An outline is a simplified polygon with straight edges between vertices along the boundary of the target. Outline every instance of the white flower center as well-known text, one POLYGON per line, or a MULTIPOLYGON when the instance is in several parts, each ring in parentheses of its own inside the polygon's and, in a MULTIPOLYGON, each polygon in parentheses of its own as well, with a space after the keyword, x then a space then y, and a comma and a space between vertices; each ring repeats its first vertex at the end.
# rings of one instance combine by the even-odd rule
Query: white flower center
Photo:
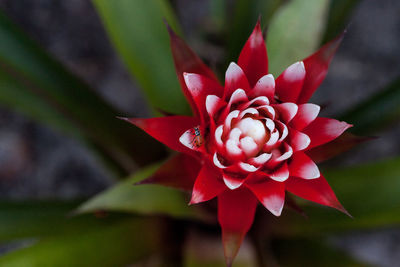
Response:
POLYGON ((263 144, 266 140, 267 134, 266 129, 264 125, 261 121, 248 117, 243 119, 239 121, 235 127, 239 128, 244 136, 248 136, 250 137, 259 145, 263 144))

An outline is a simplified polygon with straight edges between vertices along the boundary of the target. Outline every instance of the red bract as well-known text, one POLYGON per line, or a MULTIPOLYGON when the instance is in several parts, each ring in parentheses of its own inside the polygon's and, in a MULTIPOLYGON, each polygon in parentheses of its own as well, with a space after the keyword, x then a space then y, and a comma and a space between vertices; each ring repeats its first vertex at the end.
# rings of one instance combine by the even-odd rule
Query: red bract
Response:
POLYGON ((342 39, 341 36, 327 44, 314 54, 304 60, 290 65, 276 80, 268 71, 268 61, 266 49, 259 22, 239 55, 238 64, 230 63, 225 76, 225 85, 221 86, 211 71, 182 40, 170 30, 172 51, 178 76, 185 94, 193 109, 194 117, 180 116, 172 116, 148 119, 127 119, 161 142, 173 149, 184 154, 179 154, 168 161, 155 175, 144 182, 156 182, 185 189, 192 189, 191 205, 218 197, 218 218, 221 226, 227 264, 230 265, 245 235, 252 224, 257 204, 260 203, 274 215, 279 216, 283 209, 286 191, 308 200, 346 212, 337 199, 329 185, 314 162, 314 157, 318 162, 349 148, 358 142, 357 138, 347 138, 337 139, 334 148, 330 147, 327 153, 320 149, 341 135, 352 125, 329 118, 317 117, 321 107, 314 104, 306 103, 325 77, 331 60, 342 39))

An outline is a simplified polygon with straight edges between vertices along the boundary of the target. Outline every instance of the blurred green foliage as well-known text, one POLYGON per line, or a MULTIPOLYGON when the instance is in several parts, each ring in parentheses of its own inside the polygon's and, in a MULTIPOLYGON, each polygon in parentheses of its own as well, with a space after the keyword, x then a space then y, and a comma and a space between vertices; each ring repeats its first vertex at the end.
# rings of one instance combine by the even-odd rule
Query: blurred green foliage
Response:
MULTIPOLYGON (((215 230, 205 218, 202 211, 187 205, 187 197, 183 192, 152 185, 132 186, 135 182, 147 178, 159 165, 150 165, 166 155, 162 146, 137 129, 115 118, 120 113, 100 97, 86 84, 69 72, 0 12, 0 104, 52 127, 81 141, 105 160, 105 164, 116 171, 116 177, 129 177, 89 200, 67 203, 54 201, 42 202, 0 202, 0 240, 4 242, 12 240, 35 239, 28 246, 9 253, 0 258, 0 266, 119 266, 139 262, 148 256, 160 253, 159 238, 162 234, 158 215, 170 217, 196 227, 215 230), (132 171, 142 164, 148 166, 129 176, 132 171)), ((377 163, 327 171, 326 175, 337 194, 354 218, 350 219, 330 209, 305 205, 309 220, 287 211, 280 219, 272 218, 271 223, 274 235, 274 251, 277 261, 283 266, 336 266, 345 262, 347 266, 364 266, 326 244, 325 236, 342 231, 398 225, 400 221, 398 210, 400 206, 399 182, 400 166, 399 158, 377 163), (308 236, 319 236, 318 240, 309 240, 308 236), (308 251, 313 251, 311 261, 308 251)), ((216 0, 211 3, 211 18, 224 38, 223 44, 226 54, 221 66, 237 59, 239 52, 261 14, 264 28, 268 29, 268 49, 270 56, 270 72, 277 76, 287 65, 304 58, 321 44, 321 40, 327 41, 343 29, 358 1, 336 0, 306 0, 232 1, 216 0)), ((165 0, 116 1, 93 0, 111 41, 134 79, 138 82, 152 108, 178 114, 189 114, 189 109, 178 84, 170 51, 168 35, 162 20, 166 20, 179 34, 181 28, 170 2, 165 0)), ((342 118, 355 124, 355 131, 360 134, 367 134, 397 122, 400 117, 399 103, 400 87, 397 80, 386 89, 345 113, 342 118)), ((201 266, 216 264, 202 260, 201 266)), ((200 266, 192 259, 189 266, 200 266)))
POLYGON ((121 0, 117 1, 99 0, 93 0, 94 3, 100 15, 112 41, 132 75, 136 78, 152 106, 171 113, 182 114, 190 113, 189 105, 187 103, 180 88, 173 65, 169 44, 169 37, 162 19, 164 19, 169 23, 174 30, 179 30, 176 18, 171 8, 166 0, 148 1, 141 1, 121 0))
POLYGON ((7 266, 67 266, 124 266, 130 263, 138 261, 148 256, 157 249, 157 236, 156 227, 151 227, 151 223, 149 219, 127 219, 114 222, 109 222, 101 226, 91 225, 87 228, 82 227, 78 230, 74 232, 60 233, 59 235, 42 239, 30 246, 7 254, 0 258, 0 266, 7 266))
POLYGON ((329 4, 329 0, 310 0, 306 1, 298 0, 292 0, 276 12, 273 17, 269 26, 266 42, 269 55, 269 72, 277 77, 282 71, 290 65, 305 58, 317 50, 324 32, 329 4))
POLYGON ((382 131, 388 127, 398 122, 400 115, 400 77, 399 77, 385 88, 369 98, 347 111, 341 116, 341 120, 345 120, 355 125, 353 132, 361 134, 373 134, 378 131, 382 131))
POLYGON ((188 201, 187 197, 181 192, 174 189, 158 185, 144 185, 132 186, 136 183, 150 176, 161 164, 157 164, 143 169, 137 172, 131 177, 103 192, 84 203, 78 208, 77 213, 83 213, 101 211, 106 211, 123 212, 145 214, 164 214, 179 218, 200 218, 201 214, 187 205, 188 201))
POLYGON ((162 146, 139 130, 115 118, 120 113, 112 107, 97 95, 90 87, 68 71, 14 25, 0 11, 0 101, 5 105, 15 109, 39 121, 51 126, 84 142, 101 156, 115 169, 125 174, 134 169, 137 164, 142 165, 158 159, 163 150, 162 146), (153 153, 146 153, 147 149, 152 149, 153 153))
POLYGON ((398 211, 400 207, 400 199, 399 195, 400 181, 399 177, 400 171, 400 158, 351 167, 341 168, 337 168, 325 171, 324 174, 342 203, 354 218, 348 218, 339 212, 316 205, 313 205, 309 202, 305 202, 305 211, 309 218, 306 219, 288 211, 275 226, 277 227, 276 231, 284 235, 308 237, 318 235, 326 235, 330 233, 335 233, 352 230, 370 229, 379 227, 392 226, 400 224, 400 215, 398 211))

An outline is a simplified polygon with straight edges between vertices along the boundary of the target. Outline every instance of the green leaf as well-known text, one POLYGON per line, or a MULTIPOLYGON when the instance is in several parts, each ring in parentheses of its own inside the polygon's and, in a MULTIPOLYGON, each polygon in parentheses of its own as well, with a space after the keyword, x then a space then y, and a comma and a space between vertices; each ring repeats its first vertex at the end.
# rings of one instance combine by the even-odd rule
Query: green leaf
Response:
POLYGON ((168 34, 162 19, 167 20, 170 25, 177 30, 177 23, 173 13, 167 1, 163 0, 152 0, 142 1, 120 0, 116 1, 102 0, 94 0, 94 3, 102 19, 110 38, 130 72, 138 82, 144 91, 147 98, 154 107, 172 113, 184 114, 189 113, 189 106, 182 92, 177 79, 171 54, 168 34))
POLYGON ((225 26, 227 15, 226 1, 224 0, 214 0, 209 2, 209 13, 208 18, 213 26, 213 32, 218 32, 219 34, 224 26, 225 26))
POLYGON ((103 226, 121 219, 128 217, 125 215, 110 215, 97 217, 92 215, 79 216, 71 217, 71 212, 78 206, 79 202, 75 201, 62 202, 58 201, 46 201, 41 201, 18 202, 4 201, 0 202, 0 242, 9 241, 17 239, 32 238, 41 238, 54 236, 74 232, 82 228, 91 228, 103 226))
POLYGON ((279 9, 275 14, 271 21, 268 32, 267 39, 267 45, 269 57, 269 72, 276 76, 280 74, 284 69, 295 62, 303 59, 316 51, 321 40, 322 35, 324 31, 326 17, 329 5, 329 0, 293 0, 279 9))
POLYGON ((359 262, 352 258, 343 251, 330 247, 322 240, 317 240, 314 238, 313 240, 305 239, 283 239, 277 240, 271 244, 271 248, 272 248, 279 264, 279 266, 293 266, 334 267, 338 266, 357 267, 355 266, 364 267, 368 266, 367 264, 359 262))
POLYGON ((60 230, 60 224, 66 219, 66 215, 78 204, 74 202, 70 203, 47 202, 43 201, 37 202, 4 202, 0 202, 0 241, 5 241, 19 238, 36 237, 54 234, 60 230))
POLYGON ((345 114, 341 116, 341 119, 354 124, 354 128, 352 128, 352 132, 360 134, 368 134, 384 130, 388 126, 399 121, 400 117, 400 78, 398 78, 389 85, 385 89, 370 97, 366 100, 345 113, 345 114))
POLYGON ((202 215, 193 207, 189 207, 187 197, 181 192, 174 189, 158 185, 133 185, 137 182, 149 177, 160 165, 158 164, 146 168, 138 172, 133 176, 119 183, 113 187, 103 192, 86 202, 78 208, 77 213, 86 213, 100 210, 144 214, 164 214, 180 218, 197 218, 202 215))
POLYGON ((361 0, 333 0, 330 4, 329 14, 328 17, 328 21, 325 33, 323 40, 324 43, 329 41, 334 38, 343 31, 349 21, 349 17, 357 5, 361 0))
POLYGON ((313 234, 325 234, 331 232, 336 232, 357 229, 367 229, 377 227, 384 227, 400 224, 400 215, 399 211, 400 203, 400 158, 377 163, 366 164, 354 167, 332 170, 324 172, 326 177, 341 202, 354 218, 351 218, 333 209, 319 206, 309 207, 304 210, 310 219, 306 219, 296 214, 285 212, 280 223, 274 224, 278 232, 283 234, 307 236, 313 234))
POLYGON ((65 133, 71 134, 80 139, 83 139, 82 132, 59 111, 58 111, 42 98, 33 92, 26 90, 24 84, 10 76, 0 68, 0 100, 1 104, 6 106, 11 109, 13 109, 26 114, 33 118, 37 118, 41 121, 48 125, 51 125, 61 130, 65 133))
POLYGON ((99 227, 89 228, 82 228, 75 233, 53 237, 41 240, 32 246, 9 253, 0 258, 0 265, 9 267, 16 266, 36 266, 40 267, 47 266, 124 266, 131 264, 148 256, 157 249, 157 232, 151 221, 142 219, 125 219, 99 227))
POLYGON ((133 169, 136 163, 143 164, 158 159, 161 152, 160 145, 137 129, 115 118, 119 113, 92 91, 90 87, 68 71, 58 62, 53 59, 33 41, 30 39, 0 12, 0 101, 9 107, 17 109, 27 115, 66 132, 81 140, 85 141, 90 147, 94 147, 104 157, 113 161, 115 165, 127 172, 133 169), (149 144, 154 150, 152 154, 147 153, 149 144))

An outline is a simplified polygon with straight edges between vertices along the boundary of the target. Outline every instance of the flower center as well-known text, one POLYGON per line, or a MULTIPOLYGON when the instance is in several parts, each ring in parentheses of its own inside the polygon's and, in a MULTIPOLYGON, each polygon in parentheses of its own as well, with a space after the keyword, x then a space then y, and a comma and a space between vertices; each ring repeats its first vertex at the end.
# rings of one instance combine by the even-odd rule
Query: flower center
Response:
POLYGON ((267 135, 266 129, 262 122, 259 120, 254 119, 250 117, 248 117, 241 120, 237 123, 235 127, 239 128, 244 136, 247 136, 252 138, 258 145, 262 145, 266 141, 267 135))

